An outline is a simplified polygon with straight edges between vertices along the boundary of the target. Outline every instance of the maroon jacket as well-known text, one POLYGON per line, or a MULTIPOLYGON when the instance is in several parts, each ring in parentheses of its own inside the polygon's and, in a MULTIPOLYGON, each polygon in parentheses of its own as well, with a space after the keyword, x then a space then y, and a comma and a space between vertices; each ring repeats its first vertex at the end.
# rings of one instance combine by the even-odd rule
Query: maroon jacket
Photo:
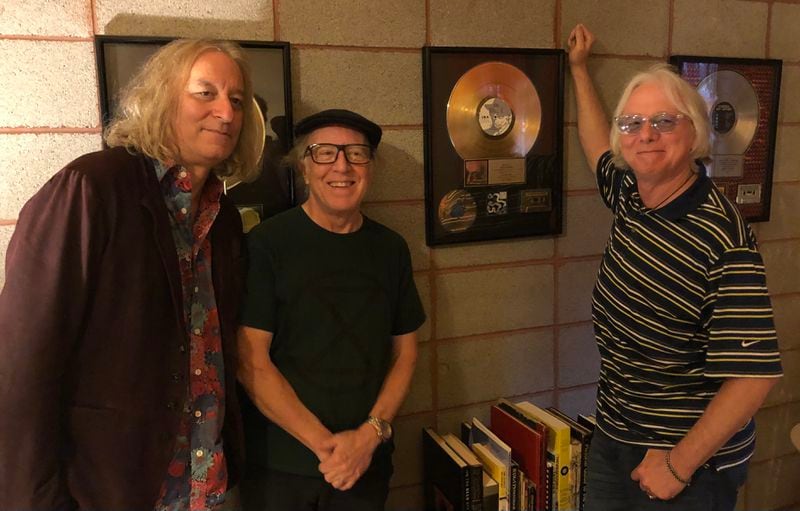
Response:
MULTIPOLYGON (((152 510, 172 456, 181 413, 187 394, 189 341, 184 324, 180 274, 166 206, 150 160, 117 148, 81 156, 53 177, 24 207, 8 248, 5 286, 0 295, 0 509, 27 511, 70 509, 113 511, 152 510)), ((242 283, 242 225, 235 207, 224 197, 211 231, 213 283, 221 322, 226 382, 224 440, 231 486, 238 480, 242 464, 242 430, 236 391, 236 359, 235 330, 242 283)))

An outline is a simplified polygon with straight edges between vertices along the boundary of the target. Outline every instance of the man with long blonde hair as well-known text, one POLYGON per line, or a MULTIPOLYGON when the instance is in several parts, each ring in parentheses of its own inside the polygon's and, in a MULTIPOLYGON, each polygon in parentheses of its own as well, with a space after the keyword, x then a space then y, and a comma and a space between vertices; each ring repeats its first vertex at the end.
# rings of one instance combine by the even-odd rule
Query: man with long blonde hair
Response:
POLYGON ((257 172, 264 132, 254 105, 250 73, 241 49, 233 43, 204 40, 178 40, 163 47, 146 63, 122 95, 119 108, 105 135, 109 149, 81 156, 51 178, 24 207, 8 249, 6 284, 0 296, 0 329, 3 341, 0 381, 0 508, 26 510, 86 509, 119 510, 178 510, 219 509, 240 475, 242 458, 241 421, 236 397, 235 330, 242 279, 240 272, 242 225, 235 206, 224 196, 221 178, 251 181, 257 172))

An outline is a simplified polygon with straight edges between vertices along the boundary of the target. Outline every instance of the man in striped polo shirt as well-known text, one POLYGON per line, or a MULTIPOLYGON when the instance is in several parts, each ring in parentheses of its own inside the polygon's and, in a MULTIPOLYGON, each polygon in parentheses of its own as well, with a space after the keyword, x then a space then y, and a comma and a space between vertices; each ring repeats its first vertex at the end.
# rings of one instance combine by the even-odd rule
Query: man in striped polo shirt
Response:
POLYGON ((596 168, 600 195, 613 214, 613 223, 593 294, 593 320, 602 363, 597 398, 598 429, 591 447, 587 479, 587 509, 593 511, 644 509, 733 510, 755 446, 753 416, 782 372, 763 263, 753 233, 734 205, 712 184, 701 161, 710 155, 710 127, 703 98, 665 64, 636 75, 624 90, 610 128, 586 67, 594 36, 581 24, 570 33, 569 56, 577 103, 579 137, 590 166, 596 168))

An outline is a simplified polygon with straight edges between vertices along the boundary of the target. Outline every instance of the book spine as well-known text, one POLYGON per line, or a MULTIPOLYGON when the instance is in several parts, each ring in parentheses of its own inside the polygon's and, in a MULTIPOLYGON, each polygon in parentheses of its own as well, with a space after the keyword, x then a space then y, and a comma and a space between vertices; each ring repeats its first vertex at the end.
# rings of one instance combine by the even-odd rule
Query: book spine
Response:
POLYGON ((496 492, 489 495, 484 494, 484 497, 482 505, 482 511, 494 511, 499 510, 498 493, 496 492))
POLYGON ((511 479, 509 499, 510 505, 509 507, 511 511, 520 511, 520 470, 518 465, 515 463, 510 466, 511 472, 511 479))
POLYGON ((557 443, 556 448, 557 452, 556 456, 557 464, 555 469, 557 473, 555 475, 557 478, 557 509, 564 510, 570 509, 572 500, 572 496, 569 471, 571 462, 570 449, 570 439, 568 431, 559 431, 556 435, 556 439, 557 443))
POLYGON ((585 511, 586 489, 586 476, 588 464, 589 447, 591 438, 589 435, 583 438, 582 447, 582 451, 580 471, 579 505, 578 506, 579 511, 585 511))
POLYGON ((470 494, 468 501, 470 505, 464 509, 469 509, 472 511, 482 511, 483 505, 483 469, 479 466, 471 466, 466 469, 469 475, 470 494))
POLYGON ((579 508, 581 478, 581 471, 580 471, 582 447, 581 443, 576 439, 571 441, 570 450, 570 478, 571 502, 570 509, 575 510, 579 508))
POLYGON ((460 438, 463 443, 468 446, 471 445, 471 424, 467 422, 462 422, 460 426, 460 438))
POLYGON ((462 469, 462 488, 463 486, 461 509, 473 511, 472 505, 472 501, 471 474, 469 466, 462 469))
POLYGON ((540 511, 540 507, 544 508, 540 504, 540 500, 542 497, 540 493, 537 489, 536 484, 532 481, 528 481, 528 484, 526 488, 526 499, 527 499, 525 511, 540 511))

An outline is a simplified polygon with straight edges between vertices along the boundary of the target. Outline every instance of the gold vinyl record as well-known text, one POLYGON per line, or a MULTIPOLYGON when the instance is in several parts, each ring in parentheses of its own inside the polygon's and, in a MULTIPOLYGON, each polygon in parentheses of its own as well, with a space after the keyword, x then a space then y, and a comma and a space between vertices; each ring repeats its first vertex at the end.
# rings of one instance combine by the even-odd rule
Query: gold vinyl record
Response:
POLYGON ((722 70, 710 74, 701 81, 697 88, 706 103, 712 128, 712 155, 740 155, 745 153, 753 139, 758 125, 758 100, 757 95, 749 80, 737 72, 729 70, 722 70))
POLYGON ((253 98, 253 108, 251 111, 251 116, 255 118, 256 122, 256 135, 254 136, 255 142, 252 149, 258 157, 258 165, 260 165, 262 160, 266 141, 266 133, 265 114, 261 109, 255 98, 253 98))
MULTIPOLYGON (((256 158, 256 166, 260 166, 264 156, 264 150, 266 142, 266 127, 264 114, 254 97, 253 100, 253 107, 249 112, 254 121, 256 132, 253 137, 253 142, 251 150, 256 158)), ((236 181, 227 179, 223 181, 225 193, 243 182, 239 180, 236 181)))
POLYGON ((480 64, 472 68, 462 75, 454 86, 448 101, 446 115, 448 132, 453 146, 463 160, 475 159, 519 157, 525 157, 532 147, 538 135, 541 124, 541 103, 535 87, 527 76, 518 68, 506 63, 493 61, 480 64))
POLYGON ((790 433, 790 437, 792 442, 797 450, 800 451, 800 423, 795 424, 790 433))

